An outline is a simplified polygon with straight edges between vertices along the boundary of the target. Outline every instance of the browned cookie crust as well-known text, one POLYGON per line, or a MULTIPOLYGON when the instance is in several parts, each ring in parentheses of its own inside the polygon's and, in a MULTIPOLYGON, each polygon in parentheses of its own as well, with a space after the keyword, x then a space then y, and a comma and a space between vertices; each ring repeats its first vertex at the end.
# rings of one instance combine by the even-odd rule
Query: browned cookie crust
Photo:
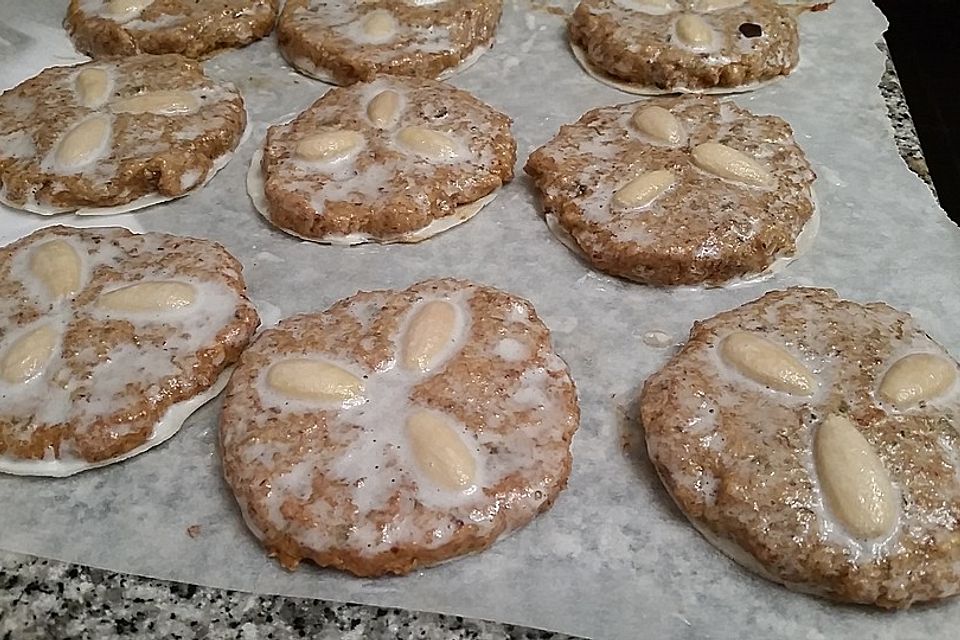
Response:
POLYGON ((71 0, 64 23, 77 48, 92 57, 130 55, 141 53, 161 54, 176 53, 195 59, 225 48, 242 47, 269 34, 273 28, 280 0, 71 0))
POLYGON ((555 222, 590 263, 602 271, 641 282, 662 285, 710 283, 721 284, 734 278, 764 272, 776 259, 794 254, 799 234, 815 211, 810 189, 815 177, 801 149, 794 143, 791 127, 777 116, 756 116, 732 103, 698 97, 652 99, 589 111, 574 124, 563 126, 557 136, 530 156, 525 167, 540 190, 548 222, 555 222), (766 181, 759 185, 745 178, 726 178, 697 165, 697 150, 701 144, 723 144, 758 163, 766 181), (675 181, 647 203, 634 206, 617 201, 620 191, 642 176, 663 177, 675 181), (668 141, 662 137, 671 124, 674 137, 668 141))
MULTIPOLYGON (((960 390, 956 379, 957 363, 906 314, 881 303, 863 304, 842 300, 831 290, 796 288, 769 293, 756 301, 695 324, 684 348, 645 384, 641 399, 641 417, 650 457, 667 489, 687 517, 725 552, 755 571, 787 586, 838 600, 894 608, 950 596, 960 591, 960 390), (738 335, 741 348, 745 340, 741 332, 764 340, 802 370, 810 384, 805 393, 787 376, 756 377, 729 358, 730 335, 738 335), (834 498, 836 491, 857 491, 858 508, 834 498), (928 372, 903 368, 920 353, 928 372), (926 387, 928 397, 910 397, 910 390, 926 387), (846 447, 829 433, 846 432, 846 447), (940 390, 935 389, 931 370, 939 370, 940 390), (867 454, 853 456, 856 441, 867 454), (906 392, 899 401, 890 389, 906 392), (869 457, 878 473, 870 477, 869 457)), ((755 350, 746 362, 759 369, 771 361, 755 350)), ((782 359, 768 371, 789 371, 782 359)))
POLYGON ((149 194, 175 198, 204 183, 238 145, 247 122, 242 97, 233 87, 208 80, 199 63, 176 55, 154 56, 144 55, 123 59, 91 62, 70 67, 52 67, 0 95, 0 199, 12 206, 67 211, 80 208, 125 205, 149 194), (84 153, 67 153, 67 145, 79 143, 77 129, 84 126, 93 145, 84 153), (159 99, 152 104, 143 100, 159 99))
POLYGON ((433 79, 467 61, 492 44, 502 11, 502 0, 441 0, 424 4, 405 0, 367 0, 363 2, 308 0, 288 0, 278 22, 277 33, 281 52, 292 65, 306 74, 343 85, 359 81, 369 81, 379 74, 414 76, 433 79))
POLYGON ((146 442, 168 409, 207 390, 227 367, 236 361, 259 323, 257 313, 246 297, 241 265, 218 243, 157 233, 135 235, 122 228, 76 229, 56 226, 43 229, 0 249, 0 457, 31 460, 76 459, 97 463, 123 454, 146 442), (24 337, 39 331, 49 336, 49 351, 36 351, 32 360, 23 356, 24 337), (162 297, 151 304, 149 286, 112 294, 123 287, 159 282, 168 284, 162 297))
MULTIPOLYGON (((326 241, 343 241, 347 238, 385 242, 398 241, 442 218, 452 217, 460 206, 478 201, 512 179, 517 145, 510 133, 510 119, 467 93, 440 82, 409 78, 383 77, 373 82, 332 89, 289 123, 269 128, 261 162, 268 219, 279 227, 305 238, 326 241), (352 147, 340 146, 325 159, 303 156, 302 145, 332 136, 351 141, 352 147), (419 131, 443 139, 449 148, 414 143, 419 131), (386 109, 381 112, 371 106, 375 101, 386 109)), ((307 146, 307 151, 326 150, 328 141, 307 146)))
MULTIPOLYGON (((248 525, 272 555, 291 570, 303 559, 363 576, 404 573, 485 548, 549 508, 568 480, 571 462, 570 443, 580 420, 576 392, 565 363, 553 352, 548 331, 528 301, 492 288, 463 281, 446 279, 422 282, 402 291, 358 293, 323 312, 295 316, 264 332, 243 355, 229 386, 220 426, 224 472, 248 525), (327 388, 354 389, 333 399, 309 398, 271 385, 279 368, 305 362, 336 367, 339 379, 327 372, 327 388), (428 326, 438 338, 432 356, 411 360, 418 352, 428 326), (414 429, 425 414, 436 428, 425 433, 414 429)), ((301 372, 286 379, 302 391, 319 384, 301 372)))
POLYGON ((700 90, 718 88, 736 89, 789 74, 799 61, 797 24, 794 10, 773 0, 749 0, 741 3, 717 0, 581 0, 569 21, 568 28, 572 43, 583 50, 590 65, 614 79, 658 90, 700 90), (685 41, 684 34, 705 28, 704 41, 693 44, 685 41))

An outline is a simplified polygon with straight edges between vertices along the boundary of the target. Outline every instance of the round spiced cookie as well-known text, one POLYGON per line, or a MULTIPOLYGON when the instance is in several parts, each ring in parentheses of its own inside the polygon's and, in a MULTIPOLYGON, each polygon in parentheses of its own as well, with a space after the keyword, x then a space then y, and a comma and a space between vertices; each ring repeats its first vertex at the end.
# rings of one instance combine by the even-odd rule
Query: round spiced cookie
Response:
POLYGON ((757 300, 694 325, 687 343, 661 370, 646 381, 641 398, 641 418, 650 457, 670 495, 698 530, 722 551, 752 571, 788 587, 836 600, 895 608, 952 596, 960 590, 960 387, 957 362, 916 324, 911 316, 882 303, 861 304, 841 299, 830 289, 795 288, 770 293, 757 300))
POLYGON ((70 0, 64 24, 77 49, 93 57, 128 56, 141 53, 160 54, 175 53, 195 59, 226 48, 242 47, 268 35, 273 28, 280 0, 70 0))
POLYGON ((246 121, 243 99, 233 86, 207 79, 199 62, 176 55, 145 55, 50 68, 0 95, 0 203, 41 214, 72 212, 100 215, 134 210, 176 198, 202 186, 230 160, 245 131, 246 121))
POLYGON ((172 437, 191 413, 222 390, 228 369, 236 362, 257 327, 258 315, 248 300, 240 265, 221 245, 208 241, 157 233, 133 234, 123 228, 73 228, 53 225, 0 249, 0 472, 27 475, 64 476, 132 457, 172 437))
POLYGON ((287 0, 278 22, 277 35, 281 53, 300 72, 324 81, 341 85, 373 80, 379 73, 435 79, 447 77, 473 64, 492 44, 502 11, 503 0, 368 0, 364 2, 350 2, 343 0, 287 0))
POLYGON ((777 116, 757 116, 731 102, 707 97, 688 96, 652 99, 590 110, 574 124, 561 127, 559 134, 529 157, 525 168, 541 192, 546 220, 561 240, 599 270, 639 282, 660 285, 722 285, 736 279, 753 278, 770 273, 798 255, 811 243, 817 224, 811 187, 815 177, 788 124, 777 116))
POLYGON ((497 189, 512 179, 517 145, 510 132, 511 119, 463 91, 437 81, 383 76, 373 82, 332 89, 289 123, 270 127, 262 151, 254 155, 248 175, 248 191, 257 210, 276 226, 303 239, 335 244, 418 242, 468 220, 493 198, 497 189))
POLYGON ((746 91, 790 73, 799 62, 797 14, 806 8, 784 5, 776 0, 581 0, 569 20, 568 29, 571 45, 578 61, 592 76, 616 88, 633 93, 719 92, 746 91))
POLYGON ((402 291, 360 292, 322 312, 295 316, 264 332, 244 354, 229 384, 220 429, 224 474, 238 501, 244 519, 272 556, 292 570, 304 559, 363 576, 400 574, 484 549, 548 509, 565 486, 571 467, 570 443, 580 420, 576 393, 566 365, 553 351, 549 333, 529 302, 493 288, 464 281, 447 279, 422 282, 402 291))

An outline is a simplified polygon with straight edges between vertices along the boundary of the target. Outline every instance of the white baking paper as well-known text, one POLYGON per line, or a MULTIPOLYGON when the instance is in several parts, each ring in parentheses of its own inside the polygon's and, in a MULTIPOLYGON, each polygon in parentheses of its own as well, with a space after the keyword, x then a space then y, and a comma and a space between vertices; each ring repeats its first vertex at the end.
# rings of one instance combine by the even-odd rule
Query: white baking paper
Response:
MULTIPOLYGON (((530 182, 521 176, 472 221, 417 245, 334 247, 300 241, 269 227, 246 198, 243 175, 267 123, 309 104, 329 87, 292 72, 283 62, 272 39, 212 58, 206 66, 214 76, 235 82, 247 99, 255 130, 231 163, 201 191, 134 216, 142 227, 218 239, 243 262, 253 298, 278 306, 284 314, 321 309, 359 289, 399 287, 433 276, 469 277, 528 297, 553 331, 556 348, 569 364, 580 392, 583 420, 574 442, 574 464, 569 486, 549 512, 486 552, 401 578, 364 580, 306 566, 291 574, 266 557, 245 527, 221 478, 215 440, 219 401, 206 405, 165 445, 124 463, 61 480, 0 477, 0 547, 115 570, 221 587, 454 613, 602 638, 952 638, 960 627, 960 600, 895 614, 831 603, 795 593, 746 573, 708 544, 673 506, 641 451, 623 450, 622 436, 634 431, 633 402, 643 381, 672 351, 647 345, 643 336, 656 330, 682 342, 693 321, 758 297, 767 290, 798 284, 831 286, 860 301, 883 300, 912 312, 933 336, 960 356, 959 230, 946 218, 926 187, 899 158, 878 88, 885 58, 876 47, 886 24, 869 0, 841 0, 828 11, 802 16, 802 63, 792 77, 733 100, 758 113, 776 113, 791 122, 817 173, 822 222, 813 249, 771 280, 727 290, 653 289, 598 274, 583 264, 552 235, 542 221, 530 182), (200 525, 199 537, 186 535, 190 525, 200 525)), ((589 108, 636 99, 596 82, 579 69, 564 41, 564 20, 525 0, 508 1, 496 46, 472 68, 451 80, 514 117, 521 166, 528 153, 589 108)), ((64 2, 0 2, 0 38, 18 31, 38 40, 35 60, 15 47, 0 50, 2 79, 9 85, 44 65, 65 62, 51 54, 70 50, 59 25, 64 2)), ((19 220, 3 212, 0 229, 19 220)))

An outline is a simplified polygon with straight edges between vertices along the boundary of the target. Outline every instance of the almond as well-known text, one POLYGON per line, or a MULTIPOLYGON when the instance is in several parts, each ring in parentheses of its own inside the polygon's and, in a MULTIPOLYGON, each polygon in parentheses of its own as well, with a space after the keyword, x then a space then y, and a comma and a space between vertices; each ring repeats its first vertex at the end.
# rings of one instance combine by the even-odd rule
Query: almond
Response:
POLYGON ((111 105, 111 109, 116 113, 124 113, 139 114, 148 113, 167 116, 183 115, 197 112, 201 106, 198 98, 189 92, 180 90, 161 90, 144 93, 127 98, 118 100, 111 105))
POLYGON ((457 321, 457 309, 452 303, 439 300, 433 300, 420 305, 412 318, 403 338, 402 351, 402 363, 405 368, 426 372, 435 366, 437 358, 454 338, 457 321))
POLYGON ((444 417, 432 411, 418 411, 407 418, 406 431, 416 463, 429 479, 442 488, 450 490, 463 490, 473 483, 476 472, 476 462, 469 449, 444 417))
POLYGON ((58 335, 56 331, 48 325, 43 325, 23 335, 8 348, 0 364, 0 378, 9 383, 23 383, 38 375, 43 369, 49 360, 57 343, 58 335))
POLYGON ((678 119, 668 110, 659 106, 649 106, 638 109, 632 117, 632 122, 637 129, 658 141, 672 145, 678 145, 683 140, 683 129, 678 119))
POLYGON ((865 539, 875 538, 889 532, 896 519, 897 508, 895 491, 881 460, 856 426, 845 415, 833 414, 826 418, 817 430, 815 438, 815 463, 818 477, 829 509, 849 533, 858 538, 865 539))
POLYGON ((704 19, 697 15, 691 14, 684 14, 679 17, 676 22, 676 33, 679 40, 685 44, 692 48, 699 49, 709 47, 713 40, 713 30, 710 26, 704 19))
POLYGON ((390 90, 384 90, 376 95, 368 104, 367 109, 367 114, 372 124, 378 128, 383 129, 393 122, 398 114, 399 109, 400 97, 396 91, 390 90))
POLYGON ((942 394, 954 384, 957 378, 956 366, 949 359, 934 354, 924 353, 905 356, 893 364, 884 376, 879 388, 879 394, 882 399, 900 410, 934 398, 942 394))
POLYGON ((296 155, 304 160, 328 164, 334 164, 347 158, 362 146, 364 142, 364 136, 357 131, 342 129, 315 134, 304 138, 297 143, 295 151, 296 155))
POLYGON ((360 379, 339 366, 320 360, 303 358, 281 361, 271 367, 267 375, 267 384, 276 391, 282 394, 299 400, 340 403, 361 398, 364 391, 364 386, 360 379))
POLYGON ((812 396, 817 387, 817 382, 810 370, 783 348, 764 338, 748 332, 739 331, 729 334, 722 342, 720 348, 721 358, 741 374, 757 383, 775 390, 798 396, 812 396))
POLYGON ((183 309, 193 304, 196 298, 197 291, 195 287, 187 283, 176 281, 149 281, 129 285, 101 294, 96 303, 99 308, 117 311, 132 312, 154 312, 183 309))
POLYGON ((77 170, 95 161, 103 152, 110 141, 112 130, 112 122, 108 115, 95 115, 82 121, 67 132, 57 146, 54 155, 55 163, 60 167, 69 171, 77 170))
POLYGON ((652 15, 664 15, 672 12, 678 10, 679 6, 674 0, 635 0, 633 3, 637 10, 652 15))
POLYGON ((453 160, 459 156, 456 144, 451 137, 443 133, 421 127, 412 126, 402 129, 397 135, 397 141, 402 147, 411 152, 424 157, 437 160, 453 160))
POLYGON ((42 282, 52 298, 57 299, 73 294, 80 289, 81 269, 80 258, 76 251, 67 241, 57 239, 49 241, 35 247, 30 253, 28 266, 31 273, 42 282))
POLYGON ((116 21, 123 22, 132 19, 138 15, 148 6, 152 4, 153 0, 108 0, 105 5, 107 15, 116 21))
POLYGON ((613 203, 620 207, 632 209, 644 208, 649 206, 676 183, 676 176, 668 170, 655 170, 644 174, 634 179, 618 190, 613 197, 613 203))
POLYGON ((702 169, 719 177, 755 186, 770 187, 774 181, 770 173, 754 159, 739 151, 719 143, 708 142, 696 146, 692 151, 693 162, 702 169))
POLYGON ((695 11, 702 12, 711 12, 735 7, 744 4, 746 0, 695 0, 692 7, 695 11))
POLYGON ((364 16, 361 20, 361 27, 364 34, 373 42, 384 42, 390 39, 396 33, 396 20, 390 12, 385 10, 374 10, 364 16))
POLYGON ((75 79, 75 90, 82 106, 90 108, 95 108, 100 106, 106 101, 109 90, 109 76, 105 69, 91 67, 80 70, 75 79))

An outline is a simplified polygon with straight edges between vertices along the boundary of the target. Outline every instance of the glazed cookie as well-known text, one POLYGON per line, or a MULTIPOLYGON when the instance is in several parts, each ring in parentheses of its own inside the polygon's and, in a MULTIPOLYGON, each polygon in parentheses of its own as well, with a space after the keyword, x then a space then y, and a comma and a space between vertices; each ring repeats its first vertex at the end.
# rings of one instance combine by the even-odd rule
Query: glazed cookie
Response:
POLYGON ((649 454, 666 488, 686 516, 718 548, 749 569, 791 588, 837 600, 896 608, 947 597, 960 591, 960 389, 957 363, 906 314, 881 303, 863 304, 842 300, 831 290, 796 288, 776 292, 695 325, 683 349, 645 384, 641 398, 641 416, 649 454))
POLYGON ((600 270, 639 282, 661 285, 698 284, 721 285, 737 278, 754 277, 771 272, 799 254, 812 241, 817 222, 811 186, 816 176, 794 140, 790 126, 778 117, 755 115, 731 103, 702 96, 652 99, 589 111, 574 125, 563 126, 557 136, 530 156, 525 167, 541 192, 546 220, 563 242, 600 270))
POLYGON ((257 313, 247 299, 240 264, 219 245, 212 242, 156 233, 135 235, 122 228, 77 229, 53 225, 0 249, 0 471, 14 474, 64 476, 134 456, 174 436, 189 415, 223 388, 228 368, 234 364, 259 323, 257 313))
POLYGON ((490 287, 447 279, 422 282, 405 290, 358 293, 323 312, 295 316, 264 332, 244 354, 228 387, 220 428, 224 473, 250 529, 284 566, 293 570, 303 559, 363 576, 404 573, 485 548, 548 509, 565 486, 571 467, 570 443, 580 420, 576 392, 565 363, 554 353, 548 332, 529 302, 490 287))
POLYGON ((446 77, 469 66, 492 44, 502 10, 502 0, 367 0, 363 2, 350 2, 343 0, 287 0, 278 22, 277 32, 280 49, 285 58, 298 70, 307 75, 331 83, 345 85, 360 81, 371 81, 378 73, 434 79, 446 77))
POLYGON ((517 145, 510 132, 510 119, 464 91, 436 81, 382 76, 374 82, 333 89, 287 124, 270 127, 262 152, 255 153, 248 176, 248 190, 257 209, 275 226, 305 239, 334 244, 357 244, 365 242, 417 242, 466 221, 491 199, 499 187, 512 179, 517 145))
POLYGON ((577 58, 587 71, 596 78, 619 89, 634 93, 721 92, 750 90, 760 84, 789 74, 799 62, 796 15, 805 8, 783 5, 775 0, 581 0, 567 25, 571 44, 577 58))
POLYGON ((200 64, 177 55, 145 56, 92 62, 70 67, 52 67, 0 95, 0 201, 13 207, 43 214, 70 212, 104 214, 137 209, 182 196, 204 184, 230 159, 243 134, 246 122, 243 99, 232 86, 214 82, 205 76, 200 64))
POLYGON ((93 57, 108 56, 128 56, 141 53, 160 54, 174 53, 196 58, 227 48, 242 47, 269 34, 275 22, 279 0, 71 0, 64 23, 77 49, 93 57))

